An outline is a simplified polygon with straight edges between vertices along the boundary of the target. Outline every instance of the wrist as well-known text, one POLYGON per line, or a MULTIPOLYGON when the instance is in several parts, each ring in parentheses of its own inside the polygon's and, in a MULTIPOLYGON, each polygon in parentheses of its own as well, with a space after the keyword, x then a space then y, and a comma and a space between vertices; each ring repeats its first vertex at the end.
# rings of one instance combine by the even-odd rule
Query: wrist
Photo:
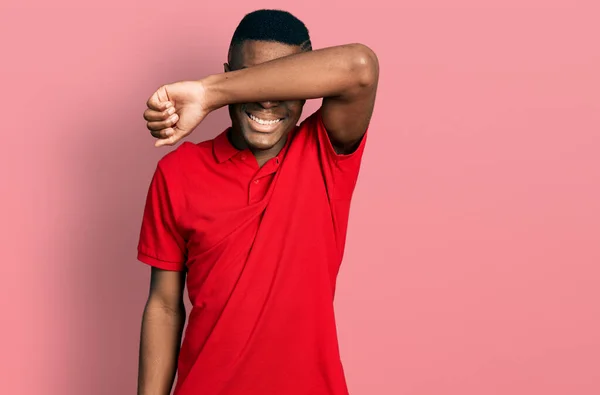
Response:
POLYGON ((210 75, 198 81, 200 84, 204 92, 205 102, 206 109, 210 112, 214 111, 228 104, 222 100, 219 89, 219 83, 222 78, 220 74, 210 75))

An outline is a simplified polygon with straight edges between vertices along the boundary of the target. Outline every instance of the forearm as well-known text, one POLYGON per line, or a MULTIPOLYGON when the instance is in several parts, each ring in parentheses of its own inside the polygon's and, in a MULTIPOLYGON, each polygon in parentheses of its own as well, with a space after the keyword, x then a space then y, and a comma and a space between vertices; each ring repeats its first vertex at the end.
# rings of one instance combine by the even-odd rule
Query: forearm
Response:
POLYGON ((268 101, 298 100, 318 98, 351 96, 362 88, 372 83, 373 69, 377 67, 375 54, 362 44, 349 44, 296 54, 264 63, 248 68, 210 76, 202 80, 203 85, 207 92, 208 106, 213 110, 229 104, 268 101))
POLYGON ((171 391, 177 367, 177 361, 185 318, 185 310, 183 306, 174 310, 167 308, 159 302, 148 300, 143 315, 139 359, 138 390, 138 395, 168 395, 171 391))

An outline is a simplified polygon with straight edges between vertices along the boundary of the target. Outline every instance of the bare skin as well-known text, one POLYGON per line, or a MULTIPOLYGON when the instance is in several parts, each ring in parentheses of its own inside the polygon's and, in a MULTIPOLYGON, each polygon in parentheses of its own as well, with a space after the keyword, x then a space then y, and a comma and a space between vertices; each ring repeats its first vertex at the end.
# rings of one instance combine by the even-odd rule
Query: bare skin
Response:
MULTIPOLYGON (((163 86, 156 91, 148 101, 144 117, 151 132, 157 139, 156 146, 173 145, 192 132, 210 112, 227 105, 243 104, 250 106, 262 103, 275 103, 277 108, 282 103, 323 97, 322 111, 324 123, 334 145, 342 151, 349 149, 362 137, 373 113, 379 71, 377 57, 369 48, 360 44, 351 44, 301 53, 299 47, 276 43, 249 41, 230 60, 230 72, 210 76, 198 81, 185 81, 163 86)), ((258 150, 271 148, 294 126, 289 122, 275 133, 246 142, 258 150)), ((232 115, 233 127, 242 118, 240 113, 232 115)))
MULTIPOLYGON (((301 53, 301 47, 272 42, 248 41, 231 51, 224 73, 210 76, 197 81, 184 81, 162 86, 149 98, 144 116, 148 128, 157 140, 155 146, 173 145, 191 133, 209 113, 221 107, 228 106, 232 122, 231 142, 239 149, 250 148, 260 166, 277 155, 284 145, 288 134, 295 126, 300 118, 305 99, 323 98, 321 109, 323 121, 333 146, 339 154, 351 153, 363 136, 372 116, 378 83, 379 67, 376 55, 366 45, 352 44, 301 53)), ((172 387, 185 315, 182 302, 185 275, 153 269, 152 280, 142 325, 138 395, 168 395, 172 387)))
POLYGON ((138 383, 138 395, 165 395, 170 394, 177 367, 177 361, 186 314, 183 298, 183 294, 185 283, 185 273, 152 268, 150 290, 148 299, 143 314, 140 344, 138 383))

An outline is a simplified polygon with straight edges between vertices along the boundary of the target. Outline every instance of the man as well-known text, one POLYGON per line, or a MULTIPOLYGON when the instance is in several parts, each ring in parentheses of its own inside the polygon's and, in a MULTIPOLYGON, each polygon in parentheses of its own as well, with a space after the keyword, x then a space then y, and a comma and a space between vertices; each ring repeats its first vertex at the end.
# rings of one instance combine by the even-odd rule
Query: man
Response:
POLYGON ((138 395, 169 394, 177 370, 176 395, 339 395, 348 394, 338 348, 333 303, 336 278, 343 255, 350 203, 359 170, 375 99, 378 79, 378 62, 374 53, 364 45, 353 44, 312 51, 308 32, 304 24, 286 11, 262 10, 246 15, 233 35, 224 73, 195 81, 179 82, 161 87, 150 97, 144 117, 158 145, 172 145, 193 131, 208 113, 228 104, 232 125, 214 139, 197 144, 186 142, 159 161, 148 194, 138 249, 138 259, 152 266, 150 292, 143 316, 138 395), (324 98, 320 109, 297 126, 306 99, 324 98), (183 291, 186 280, 192 308, 183 342, 179 348, 185 317, 183 291))

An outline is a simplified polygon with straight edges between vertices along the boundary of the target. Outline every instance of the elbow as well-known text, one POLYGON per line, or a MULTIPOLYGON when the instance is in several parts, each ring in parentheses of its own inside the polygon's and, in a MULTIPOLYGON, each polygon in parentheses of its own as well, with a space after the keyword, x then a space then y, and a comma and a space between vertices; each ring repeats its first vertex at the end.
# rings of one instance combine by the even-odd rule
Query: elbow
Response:
POLYGON ((363 44, 351 44, 352 54, 352 69, 355 74, 355 80, 360 88, 365 89, 373 89, 377 84, 379 76, 379 64, 378 57, 372 49, 363 44))
POLYGON ((174 298, 165 298, 158 295, 150 295, 146 303, 145 311, 153 316, 160 316, 179 320, 183 318, 184 319, 186 315, 186 309, 182 299, 174 298))

